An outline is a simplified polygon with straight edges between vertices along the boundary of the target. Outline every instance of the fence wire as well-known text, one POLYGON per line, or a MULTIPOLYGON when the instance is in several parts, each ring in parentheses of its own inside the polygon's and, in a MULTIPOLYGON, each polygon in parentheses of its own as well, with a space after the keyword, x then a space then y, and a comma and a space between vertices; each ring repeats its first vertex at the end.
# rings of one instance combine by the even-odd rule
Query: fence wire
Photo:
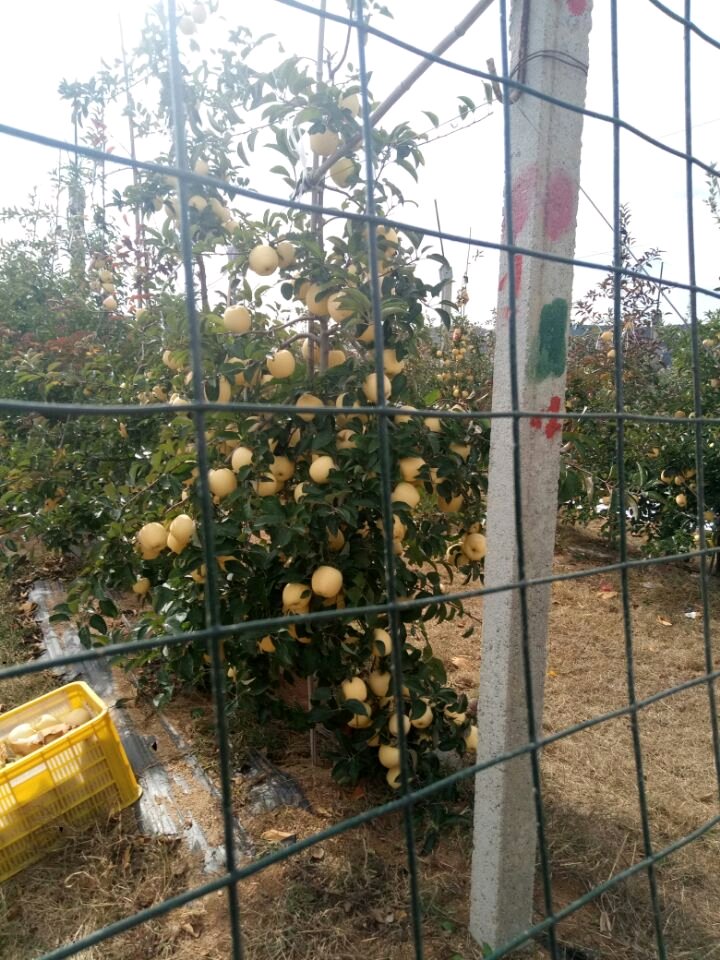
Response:
MULTIPOLYGON (((194 419, 202 519, 202 539, 206 572, 206 625, 204 629, 85 650, 47 660, 11 665, 0 670, 0 680, 56 667, 197 641, 205 643, 211 658, 212 696, 216 721, 226 865, 223 875, 93 932, 46 954, 42 960, 66 959, 214 892, 226 890, 233 960, 244 957, 239 883, 322 842, 389 814, 401 813, 404 821, 415 957, 423 960, 423 921, 412 808, 451 786, 522 755, 530 757, 543 899, 543 918, 509 943, 494 945, 487 957, 497 960, 532 940, 544 937, 553 960, 562 957, 556 935, 558 923, 639 873, 647 874, 658 958, 667 958, 664 918, 657 887, 656 865, 720 825, 720 813, 664 848, 655 847, 651 832, 639 721, 646 708, 689 690, 707 687, 716 777, 720 796, 720 738, 715 687, 720 671, 714 667, 708 594, 709 567, 719 548, 707 544, 704 519, 705 507, 703 427, 720 425, 720 417, 703 416, 697 307, 698 294, 720 300, 719 292, 696 283, 693 172, 715 173, 714 167, 692 154, 692 39, 720 50, 720 42, 693 22, 691 0, 685 0, 682 16, 658 0, 646 2, 677 25, 683 36, 685 149, 672 148, 622 118, 620 96, 618 0, 610 0, 612 84, 612 114, 605 114, 559 100, 513 77, 508 57, 508 0, 497 0, 503 67, 498 76, 423 50, 365 22, 364 0, 355 0, 350 17, 292 0, 273 2, 350 27, 356 40, 361 93, 362 143, 365 152, 366 212, 359 214, 316 203, 254 191, 191 171, 186 148, 183 75, 178 45, 176 0, 166 0, 175 165, 153 163, 105 152, 0 124, 7 143, 20 139, 113 165, 177 178, 182 259, 195 398, 184 409, 194 419), (221 623, 206 435, 206 416, 210 412, 296 413, 296 406, 257 402, 210 403, 204 398, 200 328, 196 299, 188 200, 193 186, 222 188, 229 195, 374 226, 388 225, 482 250, 499 251, 511 266, 517 255, 613 274, 616 405, 614 411, 563 412, 564 420, 601 420, 615 424, 619 538, 619 561, 583 570, 532 578, 526 577, 520 436, 521 420, 547 414, 519 409, 515 273, 508 267, 511 411, 406 410, 408 417, 475 420, 512 420, 515 529, 519 574, 514 581, 401 602, 396 595, 393 543, 392 480, 388 418, 398 414, 384 395, 380 257, 375 229, 367 229, 375 343, 375 369, 379 391, 377 405, 356 407, 306 407, 306 412, 326 417, 346 413, 363 414, 376 419, 380 441, 382 518, 385 532, 385 603, 226 624, 221 623), (397 713, 403 789, 397 797, 293 843, 240 867, 235 849, 231 762, 226 714, 226 694, 221 645, 226 636, 316 622, 346 622, 367 614, 387 614, 392 640, 393 687, 397 713), (630 559, 626 516, 625 429, 628 423, 678 424, 674 418, 627 411, 623 391, 622 282, 626 278, 640 279, 690 294, 699 548, 690 555, 699 558, 703 622, 704 674, 642 698, 637 697, 629 572, 688 558, 688 553, 630 559), (506 236, 500 241, 462 235, 377 215, 365 41, 369 37, 461 74, 497 83, 503 92, 506 236), (413 789, 410 784, 410 762, 402 719, 402 641, 399 628, 403 611, 517 590, 520 598, 522 654, 529 738, 522 746, 458 770, 430 785, 413 789), (510 117, 512 90, 611 125, 613 137, 613 263, 604 264, 542 253, 513 243, 510 117), (540 765, 543 748, 623 716, 630 721, 644 857, 561 908, 555 909, 540 765), (545 736, 536 727, 526 592, 532 587, 611 573, 620 573, 628 703, 545 736), (622 258, 620 159, 622 134, 629 134, 682 161, 686 169, 688 282, 626 268, 622 258)), ((11 417, 35 412, 47 417, 163 417, 177 409, 167 403, 148 406, 51 403, 0 399, 0 412, 11 417)))

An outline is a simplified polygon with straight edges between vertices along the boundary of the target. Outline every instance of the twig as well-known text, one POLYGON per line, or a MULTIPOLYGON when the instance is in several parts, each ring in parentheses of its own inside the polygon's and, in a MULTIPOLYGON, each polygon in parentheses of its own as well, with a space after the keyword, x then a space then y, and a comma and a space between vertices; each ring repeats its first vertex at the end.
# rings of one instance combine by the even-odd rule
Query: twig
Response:
POLYGON ((306 313, 294 318, 283 324, 271 327, 271 332, 282 330, 301 322, 305 321, 310 318, 310 314, 306 313))
POLYGON ((334 67, 331 66, 330 57, 328 61, 328 72, 330 81, 333 82, 338 71, 345 61, 349 49, 349 45, 352 34, 352 26, 348 26, 344 48, 338 64, 334 67))
MULTIPOLYGON (((282 349, 286 348, 294 342, 301 340, 310 340, 317 344, 320 344, 320 338, 315 334, 308 332, 302 332, 294 335, 282 343, 277 349, 282 349)), ((310 354, 312 357, 312 350, 310 354)))
MULTIPOLYGON (((126 101, 126 112, 128 119, 130 156, 133 161, 137 160, 135 132, 135 103, 131 93, 127 56, 125 47, 122 20, 119 15, 119 29, 126 101)), ((136 201, 133 205, 133 212, 135 231, 135 246, 136 290, 138 297, 138 305, 142 307, 144 300, 144 295, 142 261, 142 239, 143 229, 139 206, 136 201)), ((140 175, 137 167, 133 167, 132 174, 134 188, 138 189, 140 182, 140 175)))
POLYGON ((202 311, 207 314, 210 310, 208 295, 208 289, 206 271, 203 256, 198 253, 196 260, 198 267, 198 272, 200 284, 201 300, 202 311))

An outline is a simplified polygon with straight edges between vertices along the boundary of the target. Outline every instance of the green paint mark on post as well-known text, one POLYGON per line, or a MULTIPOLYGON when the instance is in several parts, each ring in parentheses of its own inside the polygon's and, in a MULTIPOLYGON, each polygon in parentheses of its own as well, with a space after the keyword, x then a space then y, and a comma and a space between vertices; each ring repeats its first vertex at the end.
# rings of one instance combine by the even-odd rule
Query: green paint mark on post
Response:
POLYGON ((568 304, 565 299, 557 298, 552 303, 544 305, 541 311, 539 328, 534 356, 530 361, 530 376, 538 382, 552 376, 558 377, 564 373, 566 368, 566 331, 568 316, 568 304))

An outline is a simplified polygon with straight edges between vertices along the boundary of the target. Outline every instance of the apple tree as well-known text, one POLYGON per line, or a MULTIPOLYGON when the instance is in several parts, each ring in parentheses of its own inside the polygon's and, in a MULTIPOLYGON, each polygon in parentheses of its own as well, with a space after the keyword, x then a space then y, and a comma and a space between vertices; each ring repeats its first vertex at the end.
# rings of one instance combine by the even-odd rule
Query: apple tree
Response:
MULTIPOLYGON (((198 4, 180 24, 189 161, 196 177, 190 184, 189 218, 202 350, 203 399, 219 405, 205 416, 210 472, 204 480, 213 500, 213 528, 222 623, 247 625, 223 640, 228 682, 264 716, 280 716, 304 728, 319 723, 336 734, 335 775, 350 782, 367 770, 383 770, 391 787, 399 786, 398 722, 392 697, 389 625, 385 613, 343 615, 343 609, 381 606, 386 600, 385 533, 382 520, 380 435, 375 407, 383 396, 393 409, 388 426, 392 471, 392 541, 398 598, 435 601, 401 610, 404 724, 418 781, 437 774, 439 750, 474 750, 477 736, 465 698, 452 689, 427 637, 429 623, 457 618, 463 604, 442 596, 449 581, 459 586, 481 579, 485 552, 483 529, 488 431, 469 417, 439 415, 453 404, 437 397, 437 415, 413 415, 416 394, 406 372, 419 338, 442 316, 436 308, 441 286, 420 279, 417 268, 426 258, 441 259, 421 234, 398 228, 392 217, 423 168, 422 140, 406 122, 388 129, 375 125, 370 150, 376 178, 375 202, 384 222, 377 227, 380 318, 373 317, 364 150, 359 146, 361 95, 358 73, 344 57, 329 56, 325 71, 294 55, 267 68, 267 38, 255 41, 244 26, 230 31, 225 48, 207 50, 201 35, 216 6, 198 4), (289 703, 279 694, 284 681, 310 677, 313 697, 305 709, 289 703), (307 211, 284 201, 267 207, 252 199, 253 188, 289 199, 308 188, 319 209, 307 211), (335 617, 260 628, 253 622, 330 610, 335 617), (375 370, 376 320, 383 330, 383 386, 375 370), (324 177, 317 171, 335 157, 324 177)), ((125 637, 113 619, 108 587, 132 587, 145 604, 131 635, 145 639, 204 627, 206 591, 195 424, 186 406, 192 399, 192 361, 184 305, 177 293, 181 215, 175 178, 140 168, 129 185, 113 192, 114 217, 139 218, 131 257, 97 257, 89 264, 99 303, 121 325, 149 331, 135 385, 135 399, 149 406, 167 400, 172 410, 141 422, 155 425, 130 471, 114 488, 118 517, 101 532, 102 547, 57 616, 83 616, 82 637, 89 645, 125 637), (102 286, 108 266, 127 278, 111 292, 102 286)), ((145 79, 148 102, 133 101, 137 150, 161 146, 156 161, 173 166, 166 26, 161 10, 149 16, 142 42, 131 58, 133 90, 145 79)), ((203 643, 189 641, 139 655, 132 660, 162 701, 180 685, 207 685, 208 661, 203 643)))

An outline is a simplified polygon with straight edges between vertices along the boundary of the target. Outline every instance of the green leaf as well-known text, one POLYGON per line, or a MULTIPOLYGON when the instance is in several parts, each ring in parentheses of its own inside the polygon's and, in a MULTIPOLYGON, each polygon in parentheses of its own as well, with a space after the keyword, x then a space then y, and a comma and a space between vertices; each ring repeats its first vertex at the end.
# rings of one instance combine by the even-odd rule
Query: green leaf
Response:
POLYGON ((406 375, 402 373, 399 373, 393 378, 392 383, 391 396, 394 400, 402 397, 407 387, 408 379, 406 375))
POLYGON ((94 630, 104 635, 107 635, 108 629, 105 620, 98 614, 92 614, 90 617, 88 622, 90 627, 94 630))
MULTIPOLYGON (((365 704, 357 700, 349 699, 344 701, 342 705, 344 709, 349 711, 355 715, 366 715, 367 711, 365 704)), ((422 712, 418 715, 422 715, 422 712)))
POLYGON ((428 118, 434 127, 438 127, 439 123, 439 119, 436 114, 430 111, 425 110, 421 112, 423 112, 428 118))
POLYGON ((299 111, 294 118, 295 125, 299 125, 306 122, 315 122, 323 119, 324 115, 322 110, 316 106, 308 105, 299 111))
POLYGON ((452 319, 449 313, 445 310, 439 308, 435 308, 437 313, 445 327, 449 330, 452 324, 452 319))
POLYGON ((105 616, 113 618, 118 616, 119 612, 117 607, 113 601, 109 599, 104 599, 99 602, 99 607, 101 611, 105 616))

